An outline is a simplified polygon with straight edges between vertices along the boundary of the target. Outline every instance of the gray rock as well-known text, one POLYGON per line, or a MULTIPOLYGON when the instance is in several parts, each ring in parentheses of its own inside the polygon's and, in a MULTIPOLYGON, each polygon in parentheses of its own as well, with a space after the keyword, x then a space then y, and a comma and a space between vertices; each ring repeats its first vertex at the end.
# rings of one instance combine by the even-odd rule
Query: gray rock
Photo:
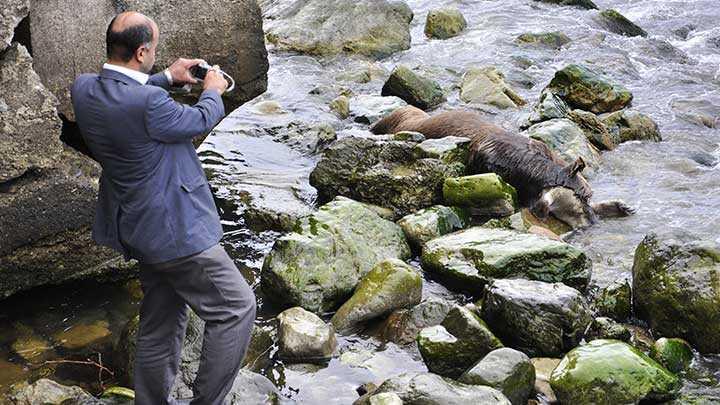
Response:
POLYGON ((279 49, 296 51, 316 55, 331 55, 344 52, 355 53, 376 58, 382 58, 410 47, 410 36, 409 27, 413 17, 412 11, 403 1, 367 0, 352 2, 340 0, 325 1, 321 0, 304 0, 302 1, 282 1, 265 11, 267 40, 279 49))
POLYGON ((639 112, 630 110, 622 110, 602 117, 603 122, 618 143, 630 141, 644 141, 661 142, 662 138, 657 124, 648 116, 639 112))
POLYGON ((298 223, 296 231, 278 238, 271 251, 265 258, 261 275, 261 287, 268 296, 287 306, 300 306, 308 310, 319 313, 334 309, 347 300, 362 277, 369 272, 378 261, 391 258, 407 259, 410 255, 410 249, 399 226, 380 217, 362 204, 343 197, 338 197, 298 223))
POLYGON ((350 102, 347 96, 341 95, 331 101, 329 105, 330 109, 336 113, 341 119, 345 119, 349 117, 350 113, 350 102))
POLYGON ((400 216, 440 203, 442 199, 442 184, 447 177, 462 175, 466 167, 459 163, 448 164, 438 159, 418 157, 414 142, 390 141, 366 137, 346 137, 332 144, 325 152, 321 160, 310 175, 310 182, 318 191, 319 201, 326 201, 340 194, 364 202, 392 209, 400 216))
POLYGON ((514 108, 527 104, 521 97, 505 83, 503 74, 493 66, 481 68, 471 68, 464 74, 460 87, 460 99, 467 103, 479 103, 492 105, 501 109, 514 108))
POLYGON ((424 110, 430 109, 439 105, 446 101, 443 91, 438 83, 417 74, 405 66, 400 65, 395 68, 382 88, 381 96, 396 96, 402 99, 409 104, 424 110))
POLYGON ((102 404, 90 394, 79 387, 62 385, 52 380, 43 378, 30 385, 26 385, 21 387, 9 397, 10 404, 17 405, 60 405, 69 403, 98 404, 102 404))
POLYGON ((286 310, 278 315, 279 354, 283 359, 298 362, 324 361, 332 357, 337 345, 334 327, 323 322, 318 316, 299 307, 295 307, 286 310))
POLYGON ((105 37, 107 24, 115 13, 126 9, 141 12, 154 19, 159 25, 162 51, 156 63, 156 68, 162 70, 179 57, 194 55, 205 58, 212 64, 218 64, 238 82, 238 88, 224 96, 229 111, 260 94, 266 90, 268 65, 262 30, 262 22, 259 8, 254 0, 233 1, 229 0, 216 1, 210 9, 201 0, 192 0, 168 5, 158 1, 127 0, 120 2, 112 0, 94 0, 76 8, 76 2, 68 0, 53 3, 36 2, 31 9, 30 16, 34 63, 35 68, 45 84, 60 101, 59 112, 74 120, 69 90, 77 74, 84 72, 98 72, 105 58, 105 37), (206 10, 200 18, 197 10, 206 10), (213 41, 206 41, 204 37, 212 37, 213 41))
POLYGON ((418 271, 398 259, 389 259, 380 262, 367 274, 360 280, 351 298, 340 307, 331 320, 338 332, 343 333, 350 331, 359 323, 388 315, 395 310, 410 307, 420 303, 422 296, 422 278, 418 271))
MULTIPOLYGON (((573 110, 568 114, 568 118, 574 122, 583 132, 590 143, 597 148, 601 150, 612 150, 622 141, 619 136, 619 131, 611 133, 605 122, 596 115, 590 112, 579 110, 573 110)), ((615 112, 614 114, 619 114, 619 112, 615 112)))
MULTIPOLYGON (((510 405, 510 403, 501 392, 489 387, 468 385, 430 373, 413 373, 409 374, 402 374, 385 381, 373 392, 372 396, 384 393, 395 393, 406 405, 465 405, 469 404, 480 405, 510 405)), ((370 396, 357 400, 354 405, 368 405, 370 396)))
POLYGON ((536 377, 534 367, 529 357, 523 353, 509 348, 501 348, 491 352, 460 377, 459 381, 467 384, 488 386, 498 389, 510 400, 513 405, 525 405, 533 389, 536 377))
POLYGON ((553 32, 533 33, 526 33, 519 35, 516 39, 517 42, 524 45, 531 45, 555 49, 561 49, 565 45, 571 42, 571 40, 565 33, 558 31, 553 32))
POLYGON ((427 327, 438 325, 444 320, 453 305, 452 303, 443 299, 435 298, 431 297, 410 309, 399 310, 392 313, 383 324, 382 329, 382 335, 384 339, 401 344, 408 344, 414 342, 419 332, 423 329, 427 327))
POLYGON ((369 398, 369 405, 403 405, 403 401, 397 394, 393 393, 379 393, 381 394, 374 395, 369 398))
POLYGON ((354 121, 363 124, 372 124, 379 120, 386 115, 399 108, 408 105, 405 101, 398 97, 390 96, 358 95, 350 99, 350 108, 349 112, 354 121))
POLYGON ((661 335, 684 338, 702 353, 720 353, 720 261, 720 246, 714 241, 698 241, 690 235, 665 233, 647 235, 636 250, 633 271, 633 303, 637 317, 647 321, 653 331, 661 335))
POLYGON ((448 207, 437 205, 406 216, 399 220, 397 223, 403 230, 407 239, 415 250, 420 251, 426 242, 452 232, 465 228, 470 220, 468 214, 465 209, 454 207, 448 207))
POLYGON ((592 0, 534 0, 537 1, 561 5, 576 6, 586 9, 597 9, 597 7, 592 0))
POLYGON ((639 36, 646 37, 648 34, 644 30, 615 10, 611 9, 606 9, 599 13, 597 17, 599 22, 607 29, 611 32, 628 37, 639 36))
POLYGON ((573 246, 538 235, 502 229, 493 229, 481 227, 475 227, 447 235, 427 242, 421 256, 423 269, 432 272, 444 282, 448 287, 480 296, 489 282, 497 278, 522 277, 551 282, 562 282, 584 289, 590 277, 591 262, 584 253, 573 246))
POLYGON ((543 91, 540 96, 538 103, 535 105, 526 122, 521 125, 521 129, 524 130, 535 124, 555 118, 568 118, 570 111, 570 107, 560 97, 553 93, 548 91, 543 91))
POLYGON ((416 151, 422 158, 432 158, 439 159, 448 164, 466 164, 469 153, 469 148, 471 140, 469 138, 452 136, 442 137, 444 138, 423 140, 416 146, 416 151))
POLYGON ((527 135, 544 143, 561 157, 568 164, 574 162, 578 157, 582 157, 587 165, 584 172, 592 171, 599 168, 601 161, 600 155, 596 148, 590 143, 581 128, 571 120, 562 118, 560 119, 554 119, 534 125, 527 130, 527 135))
POLYGON ((1 0, 0 5, 0 53, 10 46, 13 39, 15 29, 24 17, 28 16, 30 5, 30 0, 1 0))
POLYGON ((592 321, 591 313, 585 300, 579 291, 559 283, 552 284, 536 281, 515 279, 511 280, 496 280, 488 286, 482 307, 482 318, 492 325, 494 331, 506 345, 532 355, 553 356, 564 354, 579 343, 587 326, 592 321))
POLYGON ((461 12, 456 8, 444 8, 438 9, 430 10, 427 15, 424 31, 425 35, 429 38, 446 39, 459 35, 467 26, 467 22, 461 12))
POLYGON ((680 118, 695 125, 704 126, 708 128, 715 128, 720 127, 720 104, 711 100, 704 98, 689 98, 685 99, 679 99, 672 101, 671 106, 676 115, 680 118))
POLYGON ((611 82, 606 78, 594 71, 582 65, 571 64, 556 72, 552 80, 543 92, 549 91, 555 94, 573 108, 592 112, 596 114, 617 111, 629 105, 633 98, 632 93, 622 86, 611 82))
POLYGON ((617 321, 622 322, 630 318, 632 314, 631 287, 626 279, 621 282, 616 282, 600 290, 593 303, 594 307, 600 315, 611 318, 617 321))

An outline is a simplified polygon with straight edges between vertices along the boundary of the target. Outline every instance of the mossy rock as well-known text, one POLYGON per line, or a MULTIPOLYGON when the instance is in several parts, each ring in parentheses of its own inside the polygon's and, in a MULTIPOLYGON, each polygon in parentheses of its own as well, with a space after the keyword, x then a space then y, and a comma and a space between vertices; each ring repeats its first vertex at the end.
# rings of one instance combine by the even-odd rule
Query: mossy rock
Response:
POLYGON ((680 387, 680 382, 678 378, 649 357, 626 343, 613 340, 595 340, 568 353, 551 375, 550 383, 560 402, 575 405, 610 405, 636 403, 642 400, 655 401, 663 401, 673 398, 680 387))
POLYGON ((693 354, 691 346, 685 340, 677 338, 660 338, 655 343, 651 352, 651 356, 660 363, 664 365, 670 372, 678 373, 684 370, 689 366, 693 359, 693 354))
POLYGON ((564 100, 570 107, 592 112, 596 114, 617 111, 629 105, 633 98, 632 93, 624 87, 613 83, 599 74, 582 65, 571 64, 557 72, 546 89, 554 93, 564 100))
POLYGON ((592 0, 534 0, 542 2, 561 5, 574 6, 580 7, 586 9, 599 9, 592 0))
POLYGON ((476 104, 478 103, 491 105, 501 109, 513 108, 517 108, 526 104, 526 101, 519 95, 505 82, 503 73, 493 66, 479 68, 471 68, 467 70, 463 76, 460 86, 460 98, 464 103, 476 104))
POLYGON ((568 114, 568 118, 574 122, 583 132, 592 145, 601 150, 613 150, 619 142, 618 138, 612 134, 601 119, 593 113, 580 110, 573 110, 568 114))
POLYGON ((602 25, 611 32, 621 35, 631 37, 638 36, 647 37, 647 32, 631 21, 614 9, 606 9, 599 13, 598 17, 602 25))
POLYGON ((621 110, 602 117, 603 122, 617 144, 630 141, 641 141, 660 142, 662 139, 657 123, 648 116, 637 111, 625 110, 621 110))
POLYGON ((409 104, 424 110, 430 109, 439 105, 447 100, 440 85, 436 82, 421 76, 417 74, 405 66, 400 65, 395 68, 382 88, 382 96, 396 96, 404 100, 409 104))
POLYGON ((515 39, 518 43, 526 45, 534 45, 554 49, 560 49, 565 45, 571 42, 571 39, 565 34, 559 31, 552 31, 554 32, 532 33, 525 33, 520 35, 515 39))
POLYGON ((698 241, 690 235, 665 233, 647 235, 636 250, 633 268, 633 303, 636 315, 649 323, 651 329, 660 335, 684 338, 702 353, 720 353, 720 246, 714 241, 698 241))
POLYGON ((510 400, 513 405, 526 405, 529 397, 533 390, 536 378, 535 369, 529 357, 523 353, 509 348, 500 348, 489 353, 461 376, 458 381, 468 384, 489 386, 498 389, 510 400))
POLYGON ((549 282, 562 282, 580 289, 586 288, 590 275, 591 263, 584 252, 568 244, 537 235, 502 229, 493 229, 481 227, 474 227, 443 236, 427 242, 421 256, 423 269, 436 275, 449 288, 470 293, 476 296, 482 295, 485 286, 493 279, 515 277, 521 277, 549 282))
POLYGON ((594 306, 600 315, 612 318, 616 321, 623 322, 630 318, 632 314, 632 301, 630 284, 626 279, 621 282, 616 282, 600 290, 594 302, 594 306))
POLYGON ((607 317, 598 317, 593 320, 585 334, 585 340, 589 341, 597 339, 612 339, 627 342, 631 342, 631 332, 627 327, 607 317))
POLYGON ((511 215, 518 209, 518 199, 516 190, 497 175, 493 173, 487 173, 446 179, 443 185, 443 197, 446 205, 471 208, 474 215, 499 217, 511 215))
POLYGON ((321 313, 336 308, 350 297, 358 282, 379 261, 392 258, 407 259, 411 254, 409 246, 400 227, 380 217, 361 203, 342 197, 338 197, 311 215, 300 220, 295 231, 277 239, 271 251, 265 258, 261 274, 261 287, 268 297, 285 306, 299 306, 314 312, 321 313))
POLYGON ((469 216, 466 210, 462 208, 437 205, 406 216, 399 220, 397 223, 403 230, 407 239, 416 251, 420 251, 426 242, 452 232, 465 228, 469 222, 469 216))
POLYGON ((348 97, 341 95, 330 102, 329 106, 331 110, 337 114, 341 119, 345 119, 349 116, 350 112, 350 103, 348 97))
POLYGON ((427 15, 424 33, 428 38, 447 39, 459 35, 467 26, 467 21, 459 10, 455 8, 432 9, 427 15))

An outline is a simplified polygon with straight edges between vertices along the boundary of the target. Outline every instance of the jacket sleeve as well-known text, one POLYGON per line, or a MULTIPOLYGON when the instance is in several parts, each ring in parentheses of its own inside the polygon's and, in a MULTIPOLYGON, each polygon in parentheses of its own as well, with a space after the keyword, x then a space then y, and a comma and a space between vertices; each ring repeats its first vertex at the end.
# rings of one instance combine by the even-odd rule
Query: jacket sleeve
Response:
POLYGON ((193 137, 210 132, 225 115, 224 104, 219 94, 213 90, 204 91, 195 105, 191 106, 175 102, 166 91, 158 89, 149 95, 145 115, 145 125, 149 136, 156 141, 166 143, 177 143, 191 141, 193 137))
POLYGON ((169 90, 171 86, 170 85, 164 73, 162 71, 160 72, 150 76, 146 84, 154 86, 160 87, 166 90, 169 90))

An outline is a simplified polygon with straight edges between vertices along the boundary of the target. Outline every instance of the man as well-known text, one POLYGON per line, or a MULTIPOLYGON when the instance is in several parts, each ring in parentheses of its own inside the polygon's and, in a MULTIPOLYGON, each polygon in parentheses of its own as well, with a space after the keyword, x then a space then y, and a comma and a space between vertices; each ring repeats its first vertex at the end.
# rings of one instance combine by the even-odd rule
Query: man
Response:
POLYGON ((100 75, 84 74, 77 78, 72 88, 73 104, 80 130, 91 153, 103 168, 93 235, 98 243, 111 247, 140 262, 140 280, 144 294, 137 337, 134 377, 136 405, 176 404, 170 394, 178 369, 187 316, 186 303, 206 322, 201 359, 191 404, 222 404, 234 381, 247 348, 255 316, 256 305, 254 294, 219 243, 222 231, 215 205, 201 165, 191 141, 194 136, 209 132, 225 115, 221 94, 227 89, 227 82, 216 71, 209 71, 203 84, 204 90, 197 104, 190 106, 175 103, 166 91, 170 86, 196 82, 188 69, 202 61, 180 59, 162 73, 148 76, 154 62, 159 39, 159 29, 152 20, 138 13, 128 12, 117 15, 109 25, 106 36, 108 59, 100 75))

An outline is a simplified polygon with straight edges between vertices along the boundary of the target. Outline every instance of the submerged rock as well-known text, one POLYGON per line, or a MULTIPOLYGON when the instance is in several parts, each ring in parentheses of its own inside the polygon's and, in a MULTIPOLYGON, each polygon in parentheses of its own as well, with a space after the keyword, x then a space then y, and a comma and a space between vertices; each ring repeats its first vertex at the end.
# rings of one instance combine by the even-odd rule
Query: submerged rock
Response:
POLYGON ((552 356, 561 355, 576 346, 581 340, 586 328, 592 319, 590 310, 584 298, 579 291, 559 283, 552 284, 543 282, 519 279, 496 280, 488 286, 482 305, 482 317, 492 326, 495 333, 507 346, 515 348, 529 354, 543 356, 552 356))
POLYGON ((587 9, 599 9, 592 0, 534 0, 537 1, 561 5, 576 6, 587 9))
POLYGON ((428 12, 425 25, 424 32, 428 38, 447 39, 459 35, 467 26, 467 22, 465 18, 459 10, 455 8, 444 8, 442 9, 435 9, 428 12))
POLYGON ((636 403, 642 400, 661 401, 672 398, 680 385, 678 378, 641 352, 622 342, 611 340, 595 340, 568 353, 553 372, 550 381, 553 389, 561 403, 582 405, 587 404, 608 405, 636 403))
POLYGON ((527 130, 527 135, 531 138, 536 139, 544 143, 551 149, 557 153, 565 162, 569 164, 575 161, 579 156, 583 159, 587 165, 585 171, 598 169, 601 161, 601 156, 595 147, 591 145, 584 133, 574 122, 568 119, 560 118, 562 119, 554 119, 534 125, 527 130))
POLYGON ((500 217, 512 215, 518 208, 517 192, 512 186, 504 182, 501 177, 493 173, 487 173, 455 178, 447 178, 443 185, 443 198, 447 205, 469 208, 473 215, 500 217))
POLYGON ((28 326, 18 322, 13 325, 15 332, 18 336, 11 346, 12 351, 23 359, 28 362, 37 362, 46 359, 53 349, 52 345, 47 340, 40 336, 28 326))
POLYGON ((438 83, 417 74, 405 66, 400 65, 395 68, 382 88, 382 96, 396 96, 402 99, 409 104, 424 110, 430 109, 439 105, 446 101, 443 91, 438 83))
POLYGON ((635 111, 627 110, 622 110, 602 117, 603 122, 615 139, 620 143, 630 141, 645 141, 660 142, 662 139, 658 126, 649 116, 635 111))
POLYGON ((295 307, 286 310, 278 315, 279 354, 283 359, 298 362, 324 361, 332 357, 337 344, 335 336, 335 330, 332 325, 325 324, 318 316, 299 307, 295 307))
POLYGON ((525 100, 520 96, 505 83, 503 74, 493 66, 481 68, 471 68, 464 74, 460 87, 460 99, 467 103, 480 103, 492 105, 502 109, 511 108, 516 108, 526 104, 525 100))
POLYGON ((633 268, 633 300, 635 312, 639 318, 647 321, 653 331, 663 336, 681 337, 685 339, 702 353, 720 353, 720 272, 720 248, 717 243, 698 241, 687 242, 685 235, 661 234, 651 234, 646 236, 636 250, 633 268))
POLYGON ((671 102, 671 107, 678 117, 688 122, 709 128, 716 128, 720 127, 720 106, 712 101, 705 98, 696 98, 678 99, 671 102))
POLYGON ((467 384, 488 386, 498 389, 510 400, 513 405, 525 405, 533 389, 536 377, 534 367, 529 357, 523 353, 509 348, 500 348, 489 353, 460 377, 459 381, 467 384))
MULTIPOLYGON (((373 396, 384 393, 395 393, 406 404, 441 405, 465 405, 469 404, 480 405, 507 405, 511 404, 501 392, 489 387, 463 384, 431 373, 411 373, 400 375, 387 380, 380 385, 372 394, 373 396)), ((369 405, 369 397, 360 399, 353 405, 369 405)))
POLYGON ((444 235, 464 228, 467 226, 469 219, 467 212, 461 208, 437 205, 406 216, 399 220, 397 223, 402 229, 411 245, 415 250, 420 251, 426 242, 444 235))
POLYGON ((502 229, 492 229, 481 227, 475 227, 444 236, 427 242, 421 257, 423 269, 437 275, 450 287, 479 296, 483 293, 485 285, 496 278, 522 277, 551 282, 561 282, 584 289, 590 277, 591 262, 583 252, 568 244, 537 235, 502 229))
POLYGON ((391 258, 407 259, 410 255, 410 249, 399 226, 382 218, 362 204, 346 198, 338 197, 311 215, 299 221, 295 231, 277 239, 271 251, 265 258, 261 274, 261 288, 272 298, 287 306, 300 306, 315 313, 333 310, 348 298, 360 280, 378 261, 391 258))
POLYGON ((18 388, 9 398, 11 404, 18 405, 36 405, 40 404, 45 405, 82 404, 103 404, 90 394, 78 386, 66 386, 48 379, 43 378, 30 385, 26 385, 18 388))
POLYGON ((79 323, 61 332, 56 334, 53 338, 59 345, 68 350, 77 350, 86 348, 90 346, 100 344, 107 341, 111 334, 108 321, 103 320, 99 320, 92 323, 79 323))
POLYGON ((465 166, 461 163, 448 164, 439 159, 421 157, 412 142, 379 140, 375 138, 347 137, 336 142, 327 149, 322 158, 310 175, 310 184, 317 188, 319 201, 326 201, 336 196, 341 195, 369 203, 392 209, 401 216, 442 202, 442 184, 446 178, 464 174, 465 166))
POLYGON ((267 40, 278 48, 284 50, 291 50, 314 55, 332 55, 344 52, 359 54, 376 58, 383 58, 396 52, 410 48, 410 23, 414 17, 411 10, 403 1, 367 0, 349 2, 342 0, 311 0, 302 2, 283 2, 264 13, 267 18, 265 26, 267 40))
POLYGON ((651 352, 651 357, 667 368, 670 372, 678 373, 684 370, 689 366, 693 359, 692 347, 683 339, 675 338, 660 338, 655 343, 651 352))
POLYGON ((415 341, 419 332, 423 329, 427 327, 438 325, 445 319, 448 313, 453 306, 451 302, 443 299, 430 297, 425 301, 409 309, 399 310, 392 313, 383 324, 382 329, 382 337, 387 340, 400 344, 408 344, 415 341))
POLYGON ((615 10, 613 9, 606 9, 599 13, 598 19, 603 26, 610 31, 617 34, 630 37, 637 36, 645 37, 649 34, 644 30, 615 10))
POLYGON ((554 32, 532 33, 526 33, 519 35, 516 39, 517 43, 528 45, 535 45, 555 49, 560 49, 565 45, 571 42, 571 40, 565 33, 558 31, 552 31, 554 32))
POLYGON ((351 298, 342 305, 332 318, 331 322, 340 333, 348 332, 359 323, 388 315, 395 310, 410 307, 420 303, 422 296, 422 278, 416 270, 398 259, 388 259, 378 263, 359 282, 351 298))
POLYGON ((622 86, 612 83, 597 73, 584 66, 572 64, 556 72, 546 90, 555 94, 565 101, 570 107, 592 112, 596 114, 615 111, 625 108, 632 100, 633 96, 631 92, 622 86))

